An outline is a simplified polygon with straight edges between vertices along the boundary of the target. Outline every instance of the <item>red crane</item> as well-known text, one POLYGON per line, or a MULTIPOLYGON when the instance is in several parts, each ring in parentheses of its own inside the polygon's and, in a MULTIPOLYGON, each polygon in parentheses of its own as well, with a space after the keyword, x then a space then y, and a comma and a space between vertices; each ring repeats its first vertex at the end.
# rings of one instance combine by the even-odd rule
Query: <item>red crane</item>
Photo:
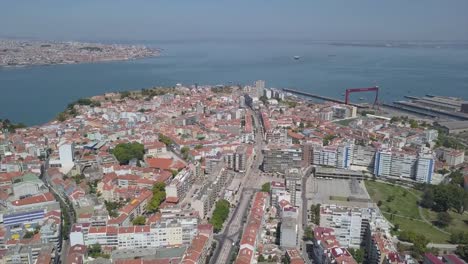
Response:
POLYGON ((349 94, 351 93, 358 92, 362 92, 375 91, 375 95, 374 106, 378 104, 378 99, 379 87, 377 86, 373 87, 367 88, 354 88, 346 89, 345 102, 345 104, 349 104, 349 94))

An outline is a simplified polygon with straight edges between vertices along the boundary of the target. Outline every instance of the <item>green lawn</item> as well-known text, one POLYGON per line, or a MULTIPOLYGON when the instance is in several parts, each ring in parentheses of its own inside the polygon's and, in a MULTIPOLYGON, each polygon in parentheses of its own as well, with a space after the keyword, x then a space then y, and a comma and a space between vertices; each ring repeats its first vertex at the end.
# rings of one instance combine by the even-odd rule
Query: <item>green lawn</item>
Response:
POLYGON ((423 221, 419 214, 418 203, 419 197, 421 197, 421 192, 413 189, 410 190, 405 188, 384 183, 376 182, 367 180, 365 182, 366 188, 373 202, 378 203, 378 200, 382 202, 380 208, 384 216, 393 224, 399 224, 401 230, 410 230, 424 235, 434 243, 446 243, 449 237, 450 236, 437 230, 432 226, 423 221))
POLYGON ((349 119, 341 120, 334 123, 344 126, 348 126, 352 121, 356 120, 356 118, 353 118, 349 119))
MULTIPOLYGON (((460 214, 454 211, 450 210, 449 213, 453 219, 449 226, 448 226, 442 229, 452 233, 455 232, 466 232, 468 229, 468 212, 464 212, 464 214, 460 214)), ((424 209, 424 214, 427 220, 434 222, 437 218, 437 212, 432 211, 427 209, 424 209)))
POLYGON ((388 212, 390 211, 395 214, 404 216, 416 219, 421 219, 418 210, 418 198, 413 195, 407 190, 401 187, 383 183, 371 181, 365 181, 366 187, 371 198, 375 203, 382 202, 380 209, 384 212, 388 212))
MULTIPOLYGON (((399 224, 401 230, 411 230, 417 233, 422 234, 429 239, 432 243, 448 243, 449 235, 439 231, 432 226, 424 222, 417 220, 413 220, 396 216, 394 216, 393 220, 390 221, 394 224, 399 224)), ((384 213, 385 217, 389 220, 389 215, 384 213)))
POLYGON ((329 198, 330 200, 341 201, 347 201, 348 199, 347 197, 339 196, 330 196, 329 198))

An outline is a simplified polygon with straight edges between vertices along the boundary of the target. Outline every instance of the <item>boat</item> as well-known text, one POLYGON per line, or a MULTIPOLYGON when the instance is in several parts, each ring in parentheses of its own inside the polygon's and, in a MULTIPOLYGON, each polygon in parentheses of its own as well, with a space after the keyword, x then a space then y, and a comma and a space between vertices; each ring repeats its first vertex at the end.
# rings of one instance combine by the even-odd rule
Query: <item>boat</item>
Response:
POLYGON ((298 56, 294 56, 294 58, 293 56, 294 60, 298 60, 302 57, 298 56))
POLYGON ((359 100, 364 100, 364 98, 362 97, 360 97, 359 100))

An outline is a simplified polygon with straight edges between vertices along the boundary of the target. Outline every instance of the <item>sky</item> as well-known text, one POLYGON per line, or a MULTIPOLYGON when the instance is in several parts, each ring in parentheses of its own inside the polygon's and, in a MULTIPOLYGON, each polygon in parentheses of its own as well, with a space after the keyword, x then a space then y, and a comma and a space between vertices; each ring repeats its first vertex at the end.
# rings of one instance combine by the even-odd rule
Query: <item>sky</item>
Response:
POLYGON ((3 0, 0 6, 0 37, 15 37, 68 40, 156 40, 220 38, 229 39, 267 39, 352 40, 468 40, 468 0, 228 0, 3 0))

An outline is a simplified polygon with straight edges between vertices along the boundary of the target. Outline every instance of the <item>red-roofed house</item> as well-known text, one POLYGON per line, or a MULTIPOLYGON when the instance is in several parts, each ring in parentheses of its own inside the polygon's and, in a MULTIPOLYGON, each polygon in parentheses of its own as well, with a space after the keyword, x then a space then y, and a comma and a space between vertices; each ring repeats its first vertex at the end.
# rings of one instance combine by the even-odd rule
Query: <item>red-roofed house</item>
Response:
POLYGON ((26 208, 31 206, 35 206, 39 204, 45 205, 52 204, 56 202, 55 198, 52 193, 48 192, 46 193, 41 194, 34 196, 32 196, 18 200, 12 201, 10 205, 14 208, 26 208))

